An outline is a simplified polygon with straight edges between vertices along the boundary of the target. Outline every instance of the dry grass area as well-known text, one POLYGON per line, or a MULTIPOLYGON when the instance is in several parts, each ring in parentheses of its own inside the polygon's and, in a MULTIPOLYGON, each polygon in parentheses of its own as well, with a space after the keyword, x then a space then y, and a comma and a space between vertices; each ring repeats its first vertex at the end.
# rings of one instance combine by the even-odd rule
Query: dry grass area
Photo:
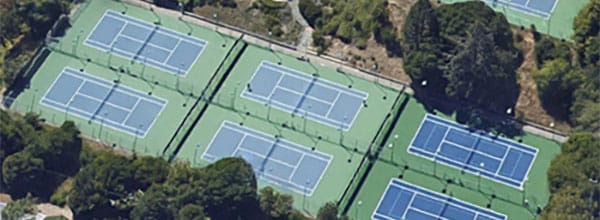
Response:
MULTIPOLYGON (((373 70, 380 73, 405 82, 410 83, 411 81, 410 77, 404 72, 402 58, 398 57, 389 57, 384 46, 375 42, 374 38, 372 37, 367 41, 367 46, 363 51, 352 45, 345 44, 338 39, 334 39, 331 46, 327 50, 325 53, 333 57, 340 58, 356 67, 373 70), (374 70, 373 68, 374 63, 378 67, 374 70)), ((404 19, 407 15, 411 7, 417 0, 389 0, 388 9, 390 13, 390 19, 395 26, 398 32, 398 35, 400 35, 404 23, 404 19)))
POLYGON ((555 124, 555 128, 566 133, 571 129, 568 123, 564 121, 558 121, 547 113, 542 106, 537 90, 537 87, 532 75, 537 68, 534 48, 535 42, 532 32, 513 27, 513 32, 522 36, 524 40, 521 42, 521 46, 524 56, 524 61, 518 70, 518 80, 520 87, 520 94, 517 101, 515 113, 517 117, 545 126, 549 126, 551 122, 555 124))
POLYGON ((114 148, 110 145, 99 142, 95 140, 90 139, 82 138, 83 144, 84 145, 91 148, 92 150, 97 151, 111 151, 115 154, 127 157, 132 157, 133 153, 130 151, 124 149, 118 148, 114 148))
MULTIPOLYGON (((265 15, 259 10, 252 7, 253 2, 258 0, 236 0, 237 6, 236 8, 208 6, 198 7, 194 8, 194 13, 207 18, 213 18, 214 14, 217 13, 218 22, 222 22, 232 26, 235 26, 245 30, 265 36, 267 36, 269 27, 266 23, 265 15)), ((302 27, 294 21, 289 7, 287 7, 278 11, 277 19, 282 25, 283 34, 279 37, 273 36, 273 38, 286 43, 295 45, 302 31, 302 27)))

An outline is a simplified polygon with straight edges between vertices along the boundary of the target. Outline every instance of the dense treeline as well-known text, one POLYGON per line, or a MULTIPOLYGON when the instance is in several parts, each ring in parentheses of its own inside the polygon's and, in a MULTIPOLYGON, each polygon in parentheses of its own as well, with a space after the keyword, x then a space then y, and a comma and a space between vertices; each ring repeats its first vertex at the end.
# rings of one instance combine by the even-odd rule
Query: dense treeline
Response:
POLYGON ((14 79, 23 64, 30 60, 35 50, 41 45, 42 39, 58 17, 62 14, 68 12, 72 0, 0 0, 0 84, 0 88, 5 83, 10 84, 14 79))
POLYGON ((548 178, 550 187, 551 197, 549 202, 542 212, 541 219, 600 219, 600 171, 600 139, 589 133, 580 133, 574 135, 565 143, 561 147, 561 154, 552 160, 551 165, 548 171, 548 178))
MULTIPOLYGON (((164 159, 144 156, 131 158, 103 150, 93 150, 83 144, 76 127, 69 121, 57 128, 44 125, 36 115, 28 114, 23 117, 0 110, 0 161, 2 165, 2 185, 0 191, 11 194, 13 198, 20 199, 2 214, 6 216, 17 216, 33 211, 31 205, 35 199, 51 202, 58 205, 68 205, 77 219, 189 219, 249 219, 306 220, 302 213, 292 208, 293 200, 291 196, 279 193, 268 187, 258 190, 253 168, 241 158, 225 158, 203 168, 195 168, 184 162, 167 163, 164 159), (68 189, 56 189, 67 179, 72 180, 72 187, 68 189)), ((334 203, 328 203, 318 212, 317 220, 338 220, 338 209, 334 203)))
POLYGON ((313 36, 314 44, 319 47, 320 52, 324 51, 330 43, 325 37, 330 36, 340 39, 343 43, 352 44, 363 50, 366 46, 367 40, 373 36, 376 41, 384 45, 390 55, 401 55, 401 49, 399 41, 397 37, 396 30, 389 19, 389 13, 387 7, 387 0, 322 0, 318 1, 310 0, 299 1, 300 11, 314 29, 313 36))
POLYGON ((404 23, 402 43, 404 54, 404 68, 413 81, 413 87, 417 89, 417 93, 424 90, 430 94, 436 94, 449 99, 460 100, 472 107, 486 109, 499 112, 503 112, 514 105, 519 92, 516 77, 516 71, 522 61, 522 54, 513 44, 512 33, 509 25, 503 15, 495 12, 482 2, 469 2, 446 5, 434 8, 428 0, 419 0, 412 7, 404 23))
POLYGON ((538 69, 534 74, 541 99, 545 109, 556 117, 569 122, 578 130, 593 132, 596 135, 600 135, 600 17, 600 0, 591 0, 574 20, 574 45, 546 36, 538 36, 535 47, 538 69))

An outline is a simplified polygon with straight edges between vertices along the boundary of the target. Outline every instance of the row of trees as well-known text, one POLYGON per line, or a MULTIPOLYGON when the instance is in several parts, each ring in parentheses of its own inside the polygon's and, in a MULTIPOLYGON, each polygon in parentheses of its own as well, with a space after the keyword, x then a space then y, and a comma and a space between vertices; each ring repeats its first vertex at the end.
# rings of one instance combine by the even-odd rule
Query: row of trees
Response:
POLYGON ((600 99, 600 0, 591 0, 575 19, 573 25, 575 34, 573 38, 574 44, 559 41, 548 36, 538 37, 535 48, 537 61, 539 69, 533 75, 538 87, 540 97, 545 109, 555 117, 569 122, 579 130, 588 131, 600 136, 600 109, 598 105, 600 99))
MULTIPOLYGON (((15 198, 22 198, 10 206, 3 215, 9 217, 33 211, 31 205, 35 199, 64 205, 64 200, 73 211, 77 219, 184 219, 204 219, 208 216, 212 219, 258 219, 301 220, 308 219, 292 208, 293 198, 289 195, 281 194, 268 187, 258 190, 253 168, 241 158, 225 158, 203 168, 195 168, 184 162, 176 162, 170 164, 162 158, 146 157, 127 157, 116 154, 111 151, 93 150, 83 145, 77 129, 72 122, 66 122, 59 128, 45 126, 37 116, 30 114, 23 117, 0 110, 0 161, 2 165, 2 185, 0 191, 11 194, 15 198), (72 186, 65 194, 56 189, 66 179, 72 179, 72 186)), ((317 220, 338 220, 338 210, 334 203, 328 203, 319 212, 317 220)))
POLYGON ((11 83, 15 78, 22 65, 28 61, 33 56, 33 52, 38 48, 42 41, 41 40, 52 26, 54 22, 62 13, 66 13, 69 9, 72 0, 0 0, 0 40, 0 87, 11 83))
POLYGON ((600 159, 600 138, 594 136, 590 133, 580 133, 574 135, 565 143, 561 147, 561 154, 552 160, 551 165, 548 171, 548 178, 550 187, 551 197, 549 202, 542 212, 541 219, 596 219, 600 218, 600 159))
POLYGON ((482 108, 499 112, 503 112, 515 105, 519 92, 516 77, 516 71, 522 61, 522 55, 518 49, 514 47, 510 26, 503 15, 495 12, 482 2, 470 2, 450 4, 434 8, 428 0, 419 0, 412 7, 404 23, 402 43, 404 54, 404 69, 411 78, 416 89, 420 92, 425 92, 456 100, 460 100, 476 108, 482 108))
POLYGON ((317 1, 313 0, 307 0, 299 2, 300 11, 314 29, 313 38, 315 44, 322 53, 328 46, 329 41, 325 39, 326 35, 339 39, 345 43, 354 45, 361 49, 365 48, 369 38, 374 37, 376 41, 384 45, 390 55, 401 56, 401 47, 394 26, 389 19, 389 13, 387 7, 387 0, 321 0, 317 1))

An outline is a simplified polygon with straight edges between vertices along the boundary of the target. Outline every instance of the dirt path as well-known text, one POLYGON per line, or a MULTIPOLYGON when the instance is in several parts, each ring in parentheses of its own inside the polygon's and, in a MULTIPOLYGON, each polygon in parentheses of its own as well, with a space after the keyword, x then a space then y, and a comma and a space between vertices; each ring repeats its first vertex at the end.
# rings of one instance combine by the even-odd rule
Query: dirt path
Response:
POLYGON ((550 127, 550 124, 554 124, 555 128, 563 132, 569 132, 570 128, 567 122, 556 120, 546 112, 542 106, 537 89, 536 84, 532 76, 533 72, 537 69, 535 58, 535 53, 534 49, 535 43, 534 38, 532 33, 528 31, 523 31, 513 27, 513 31, 523 36, 522 47, 524 55, 524 61, 518 70, 518 80, 520 87, 520 94, 516 106, 516 117, 525 119, 531 122, 544 126, 550 127))

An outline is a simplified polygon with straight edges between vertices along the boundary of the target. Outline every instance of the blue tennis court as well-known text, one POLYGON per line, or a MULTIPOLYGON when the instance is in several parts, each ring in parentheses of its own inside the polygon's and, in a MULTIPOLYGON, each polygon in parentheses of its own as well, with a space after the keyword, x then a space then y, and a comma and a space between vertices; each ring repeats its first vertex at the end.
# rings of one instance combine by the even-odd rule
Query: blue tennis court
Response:
POLYGON ((303 116, 327 125, 335 127, 340 129, 347 130, 351 127, 363 104, 369 94, 337 84, 319 78, 314 76, 265 61, 263 61, 257 69, 247 87, 242 94, 243 97, 249 98, 261 103, 274 106, 284 111, 303 116))
POLYGON ((473 173, 507 185, 521 189, 538 152, 536 148, 525 145, 500 137, 495 137, 483 132, 470 132, 467 127, 429 114, 427 114, 424 118, 420 127, 413 139, 411 145, 407 150, 411 153, 473 173))
POLYGON ((550 17, 558 0, 485 0, 485 2, 494 6, 499 5, 509 7, 515 10, 519 11, 547 19, 550 17))
POLYGON ((252 129, 246 128, 231 122, 225 121, 221 126, 213 138, 210 144, 202 156, 203 159, 212 162, 222 158, 234 156, 244 158, 253 168, 259 178, 299 193, 311 196, 318 185, 332 158, 331 156, 290 142, 280 138, 271 136, 252 129))
POLYGON ((450 197, 446 195, 437 193, 397 179, 391 179, 371 218, 378 220, 504 220, 508 218, 505 215, 450 197))
POLYGON ((128 59, 134 60, 166 71, 175 74, 182 76, 186 75, 202 52, 207 43, 203 40, 190 36, 184 35, 166 28, 119 13, 108 9, 101 19, 96 25, 86 40, 85 44, 103 51, 116 54, 128 59))
POLYGON ((74 69, 69 68, 65 68, 58 76, 41 100, 41 104, 51 107, 60 111, 75 115, 87 120, 94 121, 118 130, 134 135, 144 137, 155 121, 167 102, 165 100, 150 96, 125 86, 104 80, 74 69))

